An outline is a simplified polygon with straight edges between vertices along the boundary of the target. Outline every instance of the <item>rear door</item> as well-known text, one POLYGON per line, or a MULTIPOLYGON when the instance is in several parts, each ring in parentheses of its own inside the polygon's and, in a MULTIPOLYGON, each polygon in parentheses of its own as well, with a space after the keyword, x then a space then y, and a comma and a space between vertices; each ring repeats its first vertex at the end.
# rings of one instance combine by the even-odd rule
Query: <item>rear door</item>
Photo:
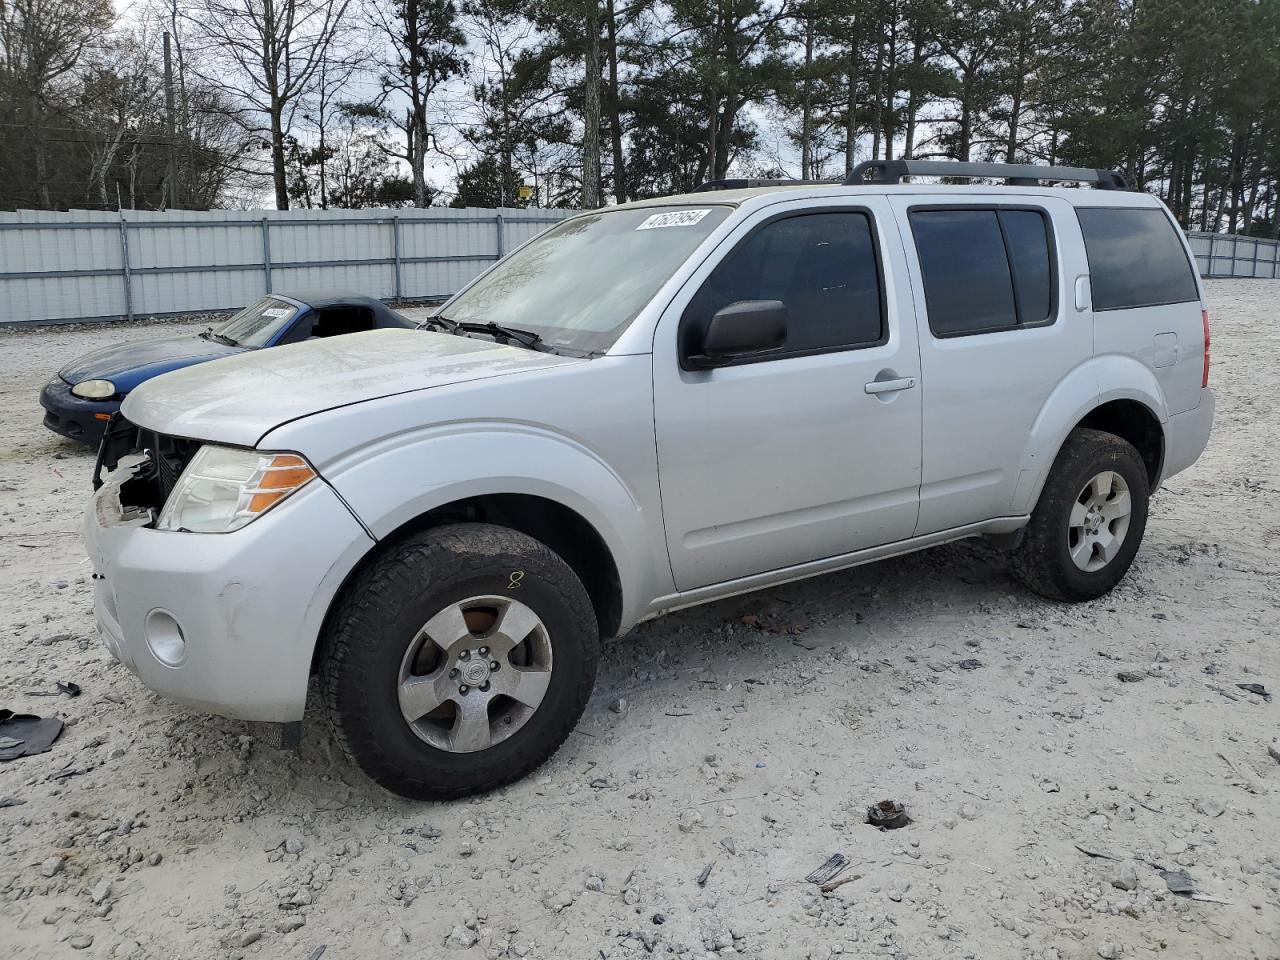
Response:
POLYGON ((1077 309, 1070 292, 1075 280, 1088 272, 1073 208, 1064 200, 1039 195, 983 196, 980 203, 948 203, 946 195, 910 195, 891 198, 902 231, 918 310, 923 392, 923 458, 918 536, 1008 515, 1020 485, 1034 482, 1033 471, 1020 470, 1032 426, 1050 393, 1067 373, 1092 355, 1092 328, 1087 308, 1077 309))
POLYGON ((835 556, 909 537, 915 525, 920 473, 920 410, 919 361, 910 294, 902 264, 901 241, 885 198, 852 194, 815 208, 812 200, 780 203, 758 212, 723 242, 729 252, 709 259, 664 312, 657 328, 653 352, 655 416, 663 513, 674 578, 682 591, 835 556), (782 300, 789 310, 787 346, 779 353, 708 371, 681 368, 680 323, 703 323, 716 311, 736 301, 782 300))
POLYGON ((1178 227, 1162 206, 1136 207, 1079 207, 1077 212, 1088 257, 1096 348, 1098 353, 1135 357, 1151 369, 1163 389, 1169 415, 1194 409, 1200 402, 1203 379, 1204 333, 1201 298, 1197 276, 1178 227))

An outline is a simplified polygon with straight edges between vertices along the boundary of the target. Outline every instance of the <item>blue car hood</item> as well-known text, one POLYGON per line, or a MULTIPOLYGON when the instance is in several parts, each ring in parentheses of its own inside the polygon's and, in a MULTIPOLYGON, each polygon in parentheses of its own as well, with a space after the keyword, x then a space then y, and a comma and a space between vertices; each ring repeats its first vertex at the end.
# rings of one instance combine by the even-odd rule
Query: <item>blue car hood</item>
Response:
POLYGON ((154 376, 195 364, 244 352, 247 348, 224 344, 192 334, 143 341, 117 344, 89 353, 66 365, 58 372, 61 378, 72 385, 88 379, 107 379, 112 381, 120 392, 127 392, 139 383, 154 376))

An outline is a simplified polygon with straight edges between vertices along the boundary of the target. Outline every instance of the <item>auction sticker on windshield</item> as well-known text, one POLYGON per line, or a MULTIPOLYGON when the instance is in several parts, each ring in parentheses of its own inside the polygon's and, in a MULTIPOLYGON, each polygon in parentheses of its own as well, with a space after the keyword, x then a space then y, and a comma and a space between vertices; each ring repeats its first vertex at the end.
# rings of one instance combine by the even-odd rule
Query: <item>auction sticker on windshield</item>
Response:
POLYGON ((700 222, 705 216, 711 212, 710 208, 683 210, 651 215, 637 226, 635 230, 643 230, 659 228, 692 226, 700 222))

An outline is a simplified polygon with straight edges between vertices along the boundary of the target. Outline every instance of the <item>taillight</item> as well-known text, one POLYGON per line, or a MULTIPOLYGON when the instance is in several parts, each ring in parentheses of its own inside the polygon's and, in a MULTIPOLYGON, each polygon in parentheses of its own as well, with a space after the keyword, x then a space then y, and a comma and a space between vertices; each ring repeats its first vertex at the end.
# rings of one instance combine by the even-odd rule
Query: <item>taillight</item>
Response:
POLYGON ((1210 357, 1210 336, 1209 317, 1207 309, 1202 309, 1203 341, 1203 355, 1202 388, 1207 388, 1209 383, 1210 357))

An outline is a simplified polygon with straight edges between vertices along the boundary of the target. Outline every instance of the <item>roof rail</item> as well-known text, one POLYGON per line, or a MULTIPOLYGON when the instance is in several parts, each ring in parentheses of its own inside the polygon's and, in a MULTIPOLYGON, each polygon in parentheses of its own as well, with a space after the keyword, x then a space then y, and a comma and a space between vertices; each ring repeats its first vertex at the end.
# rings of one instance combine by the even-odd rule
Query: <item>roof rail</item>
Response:
POLYGON ((730 178, 705 181, 694 188, 692 192, 707 192, 719 190, 742 189, 756 187, 765 187, 798 185, 839 184, 839 179, 814 180, 810 179, 762 178, 730 178))
POLYGON ((844 185, 875 184, 897 184, 906 176, 943 176, 967 178, 1000 178, 1015 186, 1033 186, 1042 181, 1092 183, 1097 189, 1128 190, 1129 186, 1120 172, 1111 170, 1047 165, 948 161, 902 160, 872 160, 857 165, 843 181, 844 185))

